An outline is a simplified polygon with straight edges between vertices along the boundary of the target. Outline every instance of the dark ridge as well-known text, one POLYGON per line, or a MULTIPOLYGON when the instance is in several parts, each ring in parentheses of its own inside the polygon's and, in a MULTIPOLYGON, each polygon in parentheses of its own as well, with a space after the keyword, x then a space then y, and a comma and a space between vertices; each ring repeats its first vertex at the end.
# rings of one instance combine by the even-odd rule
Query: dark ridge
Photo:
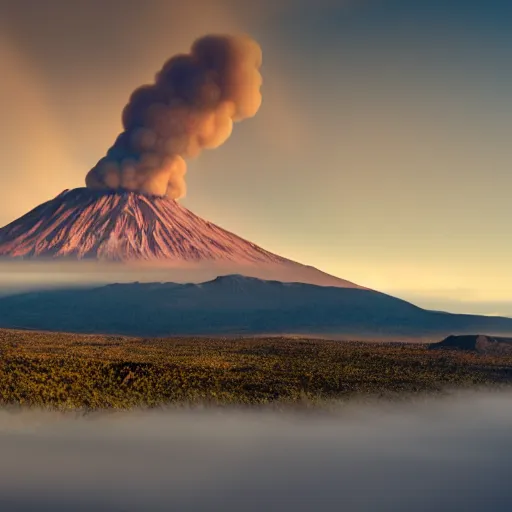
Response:
POLYGON ((425 310, 399 299, 372 290, 315 286, 301 283, 292 284, 234 275, 228 275, 200 284, 150 283, 117 284, 90 289, 65 289, 26 293, 0 298, 0 327, 53 331, 145 336, 204 335, 292 334, 349 337, 353 339, 385 339, 391 341, 417 339, 432 341, 455 332, 463 336, 452 336, 431 348, 459 348, 471 350, 500 352, 512 346, 512 327, 512 319, 440 313, 425 310), (472 335, 471 332, 489 332, 499 337, 495 338, 472 335))
POLYGON ((430 348, 435 350, 442 349, 446 349, 481 352, 512 352, 512 338, 510 337, 493 336, 478 334, 472 334, 470 335, 453 335, 449 336, 440 342, 431 345, 430 348))

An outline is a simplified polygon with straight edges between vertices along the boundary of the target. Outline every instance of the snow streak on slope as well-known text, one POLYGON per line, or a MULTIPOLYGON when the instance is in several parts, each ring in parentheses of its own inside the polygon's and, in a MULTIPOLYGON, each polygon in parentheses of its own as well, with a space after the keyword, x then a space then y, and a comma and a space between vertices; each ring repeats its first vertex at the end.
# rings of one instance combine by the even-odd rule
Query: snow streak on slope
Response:
POLYGON ((165 197, 150 197, 132 192, 104 192, 92 191, 84 188, 65 191, 55 198, 43 204, 0 230, 0 257, 36 260, 53 260, 57 259, 135 262, 148 262, 170 264, 223 265, 229 273, 242 273, 281 280, 297 280, 316 284, 346 287, 358 287, 352 283, 325 274, 315 269, 291 261, 269 252, 197 216, 173 200, 165 197), (269 270, 265 276, 257 272, 262 269, 269 270))
POLYGON ((165 259, 185 261, 212 260, 227 260, 248 263, 283 263, 285 259, 268 252, 200 218, 173 200, 163 197, 149 197, 135 193, 96 193, 81 188, 60 194, 53 200, 43 204, 16 221, 0 230, 0 255, 15 257, 51 257, 98 258, 110 260, 150 259, 165 259))

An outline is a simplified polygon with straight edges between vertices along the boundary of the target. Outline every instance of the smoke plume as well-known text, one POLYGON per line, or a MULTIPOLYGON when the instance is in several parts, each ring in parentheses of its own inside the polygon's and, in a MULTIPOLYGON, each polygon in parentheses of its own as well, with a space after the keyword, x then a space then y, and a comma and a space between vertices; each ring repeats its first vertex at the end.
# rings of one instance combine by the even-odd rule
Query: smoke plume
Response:
POLYGON ((124 129, 108 152, 86 176, 86 187, 94 189, 122 189, 177 199, 185 195, 186 159, 198 156, 203 149, 214 149, 223 144, 232 134, 233 123, 254 116, 259 109, 262 99, 260 89, 263 80, 259 71, 262 63, 262 52, 257 42, 246 36, 224 36, 209 35, 195 41, 189 54, 176 55, 166 62, 156 77, 154 84, 145 85, 134 91, 122 114, 122 120, 124 129))

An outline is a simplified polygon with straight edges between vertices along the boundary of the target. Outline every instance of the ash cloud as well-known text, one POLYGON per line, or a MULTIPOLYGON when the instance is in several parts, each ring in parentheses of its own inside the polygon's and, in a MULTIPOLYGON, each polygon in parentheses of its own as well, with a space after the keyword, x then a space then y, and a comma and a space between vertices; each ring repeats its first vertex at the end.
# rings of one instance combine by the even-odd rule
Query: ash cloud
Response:
POLYGON ((459 510, 504 512, 512 509, 509 469, 512 454, 510 392, 456 395, 449 398, 402 404, 350 405, 332 413, 308 411, 298 413, 232 409, 178 410, 106 414, 78 417, 70 414, 30 411, 12 412, 0 411, 0 509, 5 510, 55 512, 75 510, 122 511, 268 511, 422 512, 459 510))
POLYGON ((185 174, 187 169, 186 159, 197 157, 205 149, 215 149, 227 141, 232 132, 234 123, 255 116, 262 102, 260 89, 262 82, 260 71, 262 63, 262 51, 257 42, 247 36, 209 35, 195 41, 189 53, 175 56, 166 62, 157 75, 153 84, 143 86, 134 91, 122 114, 124 130, 107 153, 86 176, 86 186, 93 189, 129 190, 151 195, 167 196, 176 200, 186 194, 185 174))

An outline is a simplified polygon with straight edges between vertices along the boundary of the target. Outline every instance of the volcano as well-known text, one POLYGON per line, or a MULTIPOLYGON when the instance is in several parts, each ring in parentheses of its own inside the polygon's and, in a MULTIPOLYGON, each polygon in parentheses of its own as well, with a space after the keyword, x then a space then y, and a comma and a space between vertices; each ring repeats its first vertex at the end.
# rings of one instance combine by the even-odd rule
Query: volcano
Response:
POLYGON ((303 265, 274 254, 197 216, 174 200, 167 197, 149 196, 135 192, 121 191, 97 191, 83 188, 64 191, 52 200, 42 204, 0 230, 0 257, 7 259, 40 260, 95 260, 126 263, 147 262, 156 265, 216 265, 228 274, 237 273, 286 281, 290 280, 319 285, 352 288, 361 288, 355 284, 324 273, 312 267, 303 265))

